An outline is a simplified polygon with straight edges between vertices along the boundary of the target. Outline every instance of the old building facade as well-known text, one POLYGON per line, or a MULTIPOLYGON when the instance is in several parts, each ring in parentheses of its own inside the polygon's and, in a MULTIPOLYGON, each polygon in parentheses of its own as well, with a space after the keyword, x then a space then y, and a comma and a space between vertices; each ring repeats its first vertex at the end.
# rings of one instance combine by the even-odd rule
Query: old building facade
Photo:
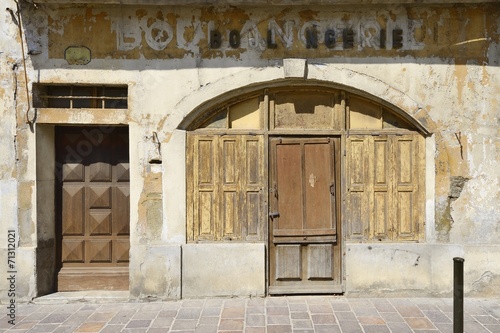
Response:
POLYGON ((83 0, 78 5, 66 0, 8 1, 2 2, 0 49, 1 140, 0 183, 2 277, 1 300, 8 303, 13 277, 16 298, 23 301, 60 291, 87 290, 128 290, 131 299, 171 299, 214 296, 252 296, 308 294, 447 296, 451 294, 453 257, 465 257, 465 293, 478 296, 499 296, 500 284, 500 140, 500 4, 495 1, 458 0, 442 1, 333 0, 329 1, 208 1, 83 0))

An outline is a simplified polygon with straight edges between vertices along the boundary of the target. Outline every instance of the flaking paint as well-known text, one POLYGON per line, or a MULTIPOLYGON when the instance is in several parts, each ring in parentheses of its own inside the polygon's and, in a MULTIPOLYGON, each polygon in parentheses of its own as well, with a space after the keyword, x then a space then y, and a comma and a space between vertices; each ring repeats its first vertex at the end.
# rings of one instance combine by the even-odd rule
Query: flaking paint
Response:
POLYGON ((187 11, 182 8, 144 8, 136 9, 108 7, 104 9, 86 6, 84 13, 71 7, 53 11, 48 20, 49 58, 61 59, 65 48, 71 45, 84 45, 90 48, 94 58, 137 59, 179 59, 190 57, 205 59, 224 58, 244 59, 244 53, 251 52, 264 59, 290 56, 316 58, 345 55, 357 58, 369 56, 402 56, 425 57, 430 55, 445 58, 452 56, 459 63, 473 59, 480 64, 487 60, 487 49, 490 39, 498 40, 498 36, 487 32, 495 28, 498 13, 491 12, 486 16, 487 8, 468 8, 464 6, 448 7, 392 7, 382 9, 354 10, 344 7, 324 7, 321 11, 302 8, 270 8, 265 12, 258 8, 214 7, 194 7, 187 11), (326 28, 339 29, 352 26, 358 33, 354 49, 342 49, 342 35, 337 32, 337 44, 331 51, 322 45, 311 51, 304 47, 304 27, 314 27, 320 30, 319 41, 323 38, 321 34, 326 28), (294 44, 288 46, 277 37, 277 49, 270 49, 266 47, 267 31, 271 26, 271 22, 276 22, 276 28, 286 31, 286 24, 292 25, 294 44), (391 47, 381 47, 379 39, 380 29, 386 29, 389 33, 395 28, 402 28, 404 33, 404 45, 402 50, 396 50, 391 47), (223 46, 219 49, 210 48, 209 34, 212 29, 222 32, 223 46), (227 41, 230 30, 241 32, 241 47, 234 49, 230 48, 227 41))

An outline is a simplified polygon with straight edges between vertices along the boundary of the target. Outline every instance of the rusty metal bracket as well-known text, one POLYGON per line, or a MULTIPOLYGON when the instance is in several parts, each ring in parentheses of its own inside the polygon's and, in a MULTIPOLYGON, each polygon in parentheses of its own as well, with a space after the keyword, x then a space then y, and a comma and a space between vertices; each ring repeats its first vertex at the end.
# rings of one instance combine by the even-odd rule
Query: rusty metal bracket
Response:
POLYGON ((162 163, 161 150, 161 143, 159 139, 156 131, 153 131, 152 138, 151 136, 152 141, 155 146, 156 150, 155 155, 154 157, 150 159, 149 163, 152 164, 160 164, 162 163))

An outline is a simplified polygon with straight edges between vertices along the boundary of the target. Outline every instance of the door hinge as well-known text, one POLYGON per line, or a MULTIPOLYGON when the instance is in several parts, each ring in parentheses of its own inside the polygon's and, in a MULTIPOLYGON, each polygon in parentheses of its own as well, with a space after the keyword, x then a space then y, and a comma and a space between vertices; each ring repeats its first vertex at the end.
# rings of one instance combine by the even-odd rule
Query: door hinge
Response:
POLYGON ((346 156, 346 150, 344 148, 343 155, 344 156, 346 156))
POLYGON ((271 212, 270 211, 269 216, 271 219, 279 218, 280 216, 279 212, 271 212))
POLYGON ((333 184, 335 183, 331 184, 330 188, 330 192, 332 196, 335 196, 335 184, 333 184))

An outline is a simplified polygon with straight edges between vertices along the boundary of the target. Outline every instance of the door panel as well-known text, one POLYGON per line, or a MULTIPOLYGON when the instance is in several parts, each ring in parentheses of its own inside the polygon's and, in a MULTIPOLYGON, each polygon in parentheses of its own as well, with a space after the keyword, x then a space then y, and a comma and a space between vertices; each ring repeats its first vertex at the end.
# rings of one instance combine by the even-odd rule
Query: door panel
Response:
POLYGON ((332 249, 333 251, 333 244, 310 244, 308 247, 308 280, 317 280, 324 279, 328 280, 332 279, 333 269, 333 264, 332 260, 333 256, 332 249))
POLYGON ((283 139, 273 138, 270 142, 270 244, 269 248, 270 294, 331 293, 342 291, 341 278, 340 242, 341 236, 337 237, 338 225, 337 213, 339 205, 337 198, 338 188, 338 156, 339 138, 289 138, 283 139))
POLYGON ((277 261, 276 272, 276 278, 278 281, 291 280, 295 280, 300 281, 302 276, 301 249, 301 245, 289 244, 281 244, 276 247, 276 257, 280 259, 277 261))
POLYGON ((102 129, 87 127, 61 127, 56 130, 56 157, 59 168, 58 205, 58 222, 57 227, 59 268, 57 286, 58 291, 86 290, 91 289, 128 290, 128 262, 130 245, 129 240, 129 205, 129 169, 128 132, 127 128, 102 129))
POLYGON ((279 183, 279 188, 276 193, 279 204, 278 208, 280 212, 280 217, 276 219, 277 229, 284 229, 301 230, 303 219, 303 186, 302 158, 301 154, 302 146, 298 143, 292 143, 285 145, 280 144, 276 146, 276 155, 277 175, 277 183, 275 189, 279 183))
POLYGON ((335 191, 330 192, 330 186, 334 186, 334 170, 332 154, 332 146, 328 143, 304 143, 304 162, 305 168, 304 172, 305 180, 305 225, 305 229, 335 229, 335 212, 334 197, 335 191))

